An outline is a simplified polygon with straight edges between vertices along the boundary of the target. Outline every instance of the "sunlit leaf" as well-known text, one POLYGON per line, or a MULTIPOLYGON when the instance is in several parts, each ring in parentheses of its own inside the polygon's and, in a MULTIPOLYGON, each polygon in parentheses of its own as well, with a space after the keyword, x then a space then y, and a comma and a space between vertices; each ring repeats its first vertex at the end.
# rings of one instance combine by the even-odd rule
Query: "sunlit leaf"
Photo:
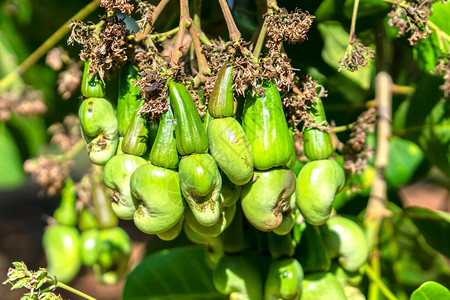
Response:
POLYGON ((442 299, 440 300, 450 299, 450 292, 446 287, 436 282, 430 281, 424 283, 417 289, 411 294, 410 300, 429 300, 442 299))
POLYGON ((25 178, 25 175, 22 167, 22 163, 18 148, 15 141, 13 137, 4 123, 0 123, 0 189, 11 188, 16 187, 22 183, 25 178))

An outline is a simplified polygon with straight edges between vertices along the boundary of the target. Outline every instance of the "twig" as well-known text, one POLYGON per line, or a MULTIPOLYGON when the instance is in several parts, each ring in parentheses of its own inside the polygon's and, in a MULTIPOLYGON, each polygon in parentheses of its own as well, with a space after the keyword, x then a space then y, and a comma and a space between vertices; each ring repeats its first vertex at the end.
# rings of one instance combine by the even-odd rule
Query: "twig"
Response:
POLYGON ((153 12, 151 22, 147 23, 144 28, 144 29, 137 33, 135 41, 138 42, 145 40, 145 44, 149 47, 154 46, 152 41, 151 39, 150 32, 154 24, 163 10, 170 0, 161 0, 159 4, 158 4, 153 12))
POLYGON ((405 86, 393 84, 391 88, 393 94, 400 94, 405 95, 413 93, 415 90, 415 88, 410 86, 405 86))
POLYGON ((82 20, 95 10, 100 4, 100 0, 94 0, 88 4, 67 21, 55 32, 40 46, 31 54, 13 71, 1 79, 0 84, 0 90, 3 90, 8 87, 20 76, 40 59, 44 55, 62 39, 70 30, 69 26, 72 19, 82 20))
POLYGON ((193 21, 195 30, 201 42, 207 45, 212 45, 211 41, 208 38, 201 28, 201 10, 202 0, 194 0, 193 11, 193 21))
POLYGON ((354 3, 352 15, 351 25, 350 30, 349 44, 353 44, 354 43, 356 39, 355 35, 355 31, 357 15, 358 8, 359 4, 359 0, 355 0, 354 3))
POLYGON ((180 0, 180 15, 179 28, 176 40, 175 41, 174 47, 171 58, 170 63, 172 67, 177 65, 180 58, 182 57, 183 53, 182 49, 184 36, 187 28, 190 26, 192 21, 189 16, 189 8, 187 0, 180 0))
POLYGON ((57 282, 55 286, 66 290, 72 293, 84 298, 88 300, 95 300, 97 299, 84 293, 63 283, 59 282, 57 282))
MULTIPOLYGON (((365 223, 369 234, 369 238, 372 254, 370 262, 375 272, 379 277, 380 270, 379 265, 379 260, 378 239, 382 218, 389 216, 389 212, 385 206, 387 194, 387 186, 384 176, 389 156, 389 138, 391 134, 392 102, 392 80, 389 74, 382 71, 377 74, 376 79, 376 88, 375 93, 378 109, 377 138, 377 148, 375 162, 376 174, 371 186, 371 190, 366 211, 365 219, 365 223)), ((375 299, 378 292, 378 285, 370 284, 368 300, 375 299)))
POLYGON ((226 1, 227 0, 218 0, 222 10, 227 26, 229 34, 230 39, 233 43, 237 41, 241 38, 241 34, 236 25, 233 18, 230 10, 226 1))
POLYGON ((380 289, 385 297, 389 300, 397 300, 397 298, 390 290, 380 279, 375 272, 371 267, 367 265, 365 268, 365 271, 370 280, 374 282, 380 289))

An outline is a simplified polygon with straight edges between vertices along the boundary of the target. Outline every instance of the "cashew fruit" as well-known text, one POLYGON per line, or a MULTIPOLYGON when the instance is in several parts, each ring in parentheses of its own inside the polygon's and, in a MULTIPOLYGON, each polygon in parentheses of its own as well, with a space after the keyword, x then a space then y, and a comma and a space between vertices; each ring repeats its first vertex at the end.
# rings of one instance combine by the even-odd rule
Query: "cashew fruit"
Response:
POLYGON ((287 125, 279 93, 274 82, 263 81, 262 85, 263 95, 254 94, 250 91, 245 98, 242 125, 246 136, 250 144, 253 155, 254 165, 257 170, 265 170, 279 166, 286 166, 291 157, 292 151, 292 145, 290 133, 287 125))
POLYGON ((43 249, 47 260, 47 270, 51 276, 56 276, 57 280, 66 283, 70 282, 78 273, 81 267, 80 250, 80 235, 78 231, 75 227, 65 225, 57 224, 51 226, 46 229, 43 235, 42 240, 43 249))
POLYGON ((232 206, 237 203, 237 202, 240 198, 242 189, 241 186, 233 184, 228 178, 226 175, 222 174, 222 186, 220 192, 221 202, 223 207, 227 207, 232 206))
POLYGON ((300 299, 302 288, 302 281, 304 276, 302 267, 298 261, 294 258, 286 258, 282 259, 276 260, 271 263, 266 279, 264 289, 264 300, 272 300, 287 299, 291 300, 300 299))
POLYGON ((92 179, 91 196, 93 207, 93 214, 97 222, 97 227, 101 229, 116 227, 118 223, 118 219, 112 208, 111 202, 111 198, 106 188, 101 181, 103 180, 95 175, 92 179))
POLYGON ((252 151, 244 131, 239 123, 233 117, 225 117, 211 120, 207 129, 209 144, 209 149, 212 156, 213 156, 221 170, 225 173, 231 182, 238 185, 244 185, 252 178, 254 165, 252 151))
POLYGON ((324 272, 320 272, 311 274, 305 276, 302 282, 302 292, 300 300, 327 300, 331 299, 336 300, 345 300, 347 299, 343 288, 339 282, 332 273, 324 272))
POLYGON ((174 121, 175 121, 172 109, 169 107, 166 113, 163 114, 159 123, 157 135, 153 144, 150 155, 150 160, 153 165, 170 169, 175 169, 179 166, 179 161, 174 132, 175 128, 174 121))
POLYGON ((165 241, 170 241, 176 238, 181 232, 183 228, 184 216, 185 215, 182 215, 177 223, 171 228, 166 231, 157 234, 157 235, 159 238, 165 241))
POLYGON ((283 217, 283 211, 289 209, 289 198, 294 193, 296 181, 294 173, 290 169, 284 168, 275 168, 265 171, 255 171, 254 181, 247 184, 242 187, 241 203, 243 212, 247 219, 253 226, 262 231, 271 231, 277 228, 282 223, 283 217))
POLYGON ((100 232, 97 228, 93 228, 81 232, 80 241, 80 256, 82 264, 89 267, 93 266, 96 262, 98 258, 99 249, 99 240, 100 232))
POLYGON ((107 162, 103 169, 103 180, 106 186, 114 191, 113 194, 111 206, 115 214, 120 218, 128 220, 132 219, 138 205, 133 200, 130 190, 130 178, 132 174, 138 167, 147 163, 147 161, 141 157, 127 154, 117 154, 107 162))
POLYGON ((273 230, 273 234, 274 233, 278 235, 283 235, 287 234, 291 231, 294 226, 296 217, 295 218, 295 213, 298 209, 297 210, 296 203, 295 192, 289 197, 288 204, 289 202, 289 207, 284 207, 282 213, 283 216, 282 221, 278 227, 273 230))
POLYGON ((216 289, 221 293, 226 295, 230 295, 230 299, 240 299, 257 300, 262 299, 263 293, 262 279, 259 272, 250 262, 240 255, 234 255, 228 254, 221 258, 213 272, 213 282, 216 289))
POLYGON ((82 136, 86 144, 89 158, 93 164, 103 165, 115 154, 118 143, 118 125, 112 104, 107 100, 103 98, 90 98, 83 101, 78 111, 82 136))
POLYGON ((180 219, 184 211, 184 205, 180 189, 179 176, 176 171, 155 166, 148 163, 137 168, 130 177, 130 184, 131 194, 138 206, 133 218, 135 224, 138 229, 146 233, 155 234, 164 232, 172 228, 180 219))
POLYGON ((99 281, 105 284, 116 284, 126 273, 128 268, 128 264, 131 253, 131 242, 127 233, 119 227, 110 228, 101 230, 98 239, 98 257, 92 268, 93 268, 94 274, 99 281))
POLYGON ((304 231, 303 231, 299 245, 296 248, 295 256, 301 264, 305 273, 309 273, 323 271, 329 271, 331 264, 331 259, 328 252, 322 236, 321 232, 317 226, 307 225, 304 231))
POLYGON ((336 249, 338 253, 338 261, 347 272, 355 272, 367 261, 369 254, 369 246, 364 232, 358 224, 350 219, 340 216, 336 216, 327 220, 326 227, 322 232, 327 248, 336 249))
POLYGON ((220 192, 222 185, 222 179, 216 163, 213 157, 206 153, 204 154, 193 154, 182 158, 179 165, 179 174, 181 191, 197 221, 203 225, 210 226, 214 224, 218 221, 221 214, 220 203, 220 192))
POLYGON ((105 95, 105 85, 98 74, 94 74, 88 75, 88 73, 90 66, 90 60, 87 60, 84 65, 84 69, 83 74, 81 85, 81 91, 83 95, 87 98, 96 97, 104 97, 105 95))
POLYGON ((80 212, 78 222, 78 228, 82 231, 83 231, 98 227, 98 223, 95 217, 91 211, 85 206, 84 205, 80 212))
POLYGON ((119 83, 119 92, 117 106, 117 115, 119 130, 119 135, 123 137, 126 133, 130 125, 131 121, 142 105, 144 101, 140 101, 140 92, 139 87, 135 85, 135 81, 140 77, 138 73, 137 67, 131 64, 128 64, 122 68, 120 72, 119 83))
POLYGON ((183 85, 172 80, 169 80, 168 86, 169 90, 170 100, 177 123, 175 127, 175 132, 177 147, 177 149, 180 155, 188 155, 194 153, 200 154, 202 153, 206 153, 208 148, 208 139, 203 125, 194 102, 188 90, 183 85))
POLYGON ((306 221, 310 224, 315 225, 322 225, 329 219, 331 212, 332 204, 335 194, 339 192, 343 187, 345 182, 345 175, 342 167, 334 160, 327 159, 322 160, 317 160, 309 162, 301 169, 297 178, 296 197, 296 203, 306 221))
POLYGON ((312 104, 310 109, 308 110, 312 121, 311 126, 305 129, 304 134, 304 152, 308 159, 312 160, 316 160, 325 159, 333 155, 334 151, 331 141, 330 137, 326 129, 317 127, 326 127, 326 117, 321 98, 317 98, 315 103, 312 104))
POLYGON ((219 72, 215 84, 211 93, 208 105, 208 109, 209 113, 212 117, 217 118, 232 117, 234 110, 234 104, 233 87, 232 89, 233 81, 233 71, 234 69, 232 65, 224 65, 219 72))
POLYGON ((223 233, 226 228, 231 224, 235 215, 236 209, 236 205, 226 207, 221 210, 220 216, 218 220, 215 224, 208 226, 203 225, 198 222, 191 210, 185 210, 185 218, 186 222, 192 230, 196 232, 201 235, 211 237, 216 237, 223 233))
POLYGON ((56 210, 55 210, 53 215, 57 222, 60 224, 71 226, 75 226, 77 223, 78 215, 76 209, 76 202, 77 198, 74 184, 73 180, 69 177, 69 178, 65 180, 65 185, 61 192, 61 201, 56 210))
POLYGON ((131 120, 130 124, 123 138, 122 143, 122 151, 125 153, 134 155, 139 156, 143 156, 147 152, 148 146, 150 142, 149 131, 149 125, 145 116, 138 112, 136 112, 131 120))
POLYGON ((296 244, 292 237, 290 233, 283 235, 278 235, 272 232, 268 232, 268 246, 270 254, 273 259, 277 259, 283 257, 291 257, 295 254, 296 244))

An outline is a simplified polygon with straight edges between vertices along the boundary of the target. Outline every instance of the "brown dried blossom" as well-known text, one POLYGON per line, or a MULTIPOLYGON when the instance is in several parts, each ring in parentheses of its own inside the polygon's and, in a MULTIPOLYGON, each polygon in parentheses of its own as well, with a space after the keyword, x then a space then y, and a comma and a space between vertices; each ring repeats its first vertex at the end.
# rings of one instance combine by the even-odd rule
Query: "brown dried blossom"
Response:
POLYGON ((372 133, 375 129, 377 114, 376 109, 372 107, 360 115, 355 123, 352 131, 350 135, 350 139, 345 143, 343 151, 344 164, 344 168, 352 173, 360 174, 367 166, 367 161, 373 154, 373 150, 366 144, 366 137, 367 133, 372 133))
POLYGON ((274 49, 270 49, 266 57, 259 60, 261 68, 260 72, 262 78, 269 81, 272 80, 274 81, 278 89, 281 93, 289 91, 294 86, 294 82, 295 74, 291 65, 290 60, 286 54, 274 49))
POLYGON ((100 5, 100 7, 103 7, 106 11, 108 16, 114 15, 112 14, 116 11, 122 12, 121 13, 130 15, 133 11, 134 9, 134 5, 130 4, 128 0, 101 0, 100 5))
POLYGON ((403 36, 410 31, 411 35, 408 39, 412 46, 416 45, 421 39, 428 37, 428 35, 432 33, 427 24, 429 17, 432 13, 432 4, 435 0, 414 0, 412 1, 398 1, 398 4, 394 4, 392 11, 388 13, 389 21, 389 25, 398 29, 399 30, 397 36, 403 36))
POLYGON ((70 45, 76 42, 84 46, 80 53, 80 58, 85 61, 91 60, 89 72, 91 74, 98 73, 102 79, 107 75, 113 74, 115 70, 125 64, 128 58, 127 50, 131 45, 128 39, 130 32, 126 28, 125 21, 113 17, 104 19, 98 25, 90 24, 88 25, 78 20, 74 20, 70 25, 72 31, 67 43, 70 45))
POLYGON ((439 60, 433 72, 437 75, 443 76, 444 82, 444 84, 440 86, 440 88, 443 92, 445 97, 449 97, 450 93, 450 54, 447 54, 442 57, 439 60))
POLYGON ((145 1, 139 0, 138 5, 137 12, 141 15, 141 19, 137 20, 136 22, 138 26, 142 29, 148 24, 151 24, 153 20, 152 21, 152 16, 155 9, 155 6, 145 1))
POLYGON ((41 186, 43 192, 51 196, 58 194, 64 186, 64 182, 69 175, 69 169, 70 163, 69 161, 56 159, 50 156, 40 156, 39 158, 27 160, 24 164, 24 170, 31 175, 36 182, 41 186))
POLYGON ((47 109, 44 103, 44 98, 42 92, 31 87, 32 86, 23 85, 18 89, 7 91, 0 94, 0 120, 6 121, 10 118, 12 113, 14 113, 23 116, 32 116, 41 114, 45 113, 47 109))
POLYGON ((60 71, 63 68, 64 64, 68 63, 70 60, 69 56, 67 51, 61 47, 55 47, 57 48, 52 48, 47 54, 45 60, 46 64, 56 71, 60 71))
POLYGON ((65 100, 70 98, 78 88, 81 84, 82 72, 78 64, 74 62, 72 62, 67 69, 63 71, 58 74, 58 92, 61 96, 65 100))
POLYGON ((355 41, 349 43, 346 50, 345 55, 340 61, 340 66, 338 70, 340 72, 344 68, 352 72, 356 71, 361 68, 367 65, 370 61, 374 59, 375 55, 375 51, 370 49, 362 44, 355 41))
POLYGON ((288 12, 285 8, 281 8, 271 14, 266 14, 267 30, 267 35, 272 42, 279 43, 286 41, 291 44, 300 43, 307 39, 307 33, 315 17, 299 9, 296 9, 292 12, 288 12))
POLYGON ((63 123, 57 123, 53 124, 48 128, 48 132, 52 137, 50 142, 55 144, 59 146, 63 151, 67 151, 73 147, 81 138, 79 126, 79 119, 74 115, 69 115, 64 118, 63 123))

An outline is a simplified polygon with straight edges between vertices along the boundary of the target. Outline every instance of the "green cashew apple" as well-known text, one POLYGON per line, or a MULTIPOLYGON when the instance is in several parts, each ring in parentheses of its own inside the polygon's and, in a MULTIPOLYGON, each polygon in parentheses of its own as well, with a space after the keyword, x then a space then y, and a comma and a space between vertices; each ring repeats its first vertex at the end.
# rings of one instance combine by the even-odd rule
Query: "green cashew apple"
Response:
POLYGON ((347 299, 343 288, 339 282, 336 278, 332 273, 324 272, 319 272, 311 274, 305 276, 302 282, 302 292, 300 300, 331 300, 329 299, 338 300, 345 300, 347 299))
POLYGON ((308 159, 312 160, 316 160, 325 159, 333 155, 334 151, 329 134, 326 128, 326 119, 324 108, 321 99, 317 98, 315 103, 312 104, 310 109, 308 110, 312 121, 311 126, 305 129, 303 138, 304 142, 304 152, 308 159), (324 126, 325 128, 319 128, 324 126))
POLYGON ((282 221, 280 225, 276 228, 272 232, 278 235, 285 235, 292 231, 293 226, 294 228, 296 218, 295 213, 297 210, 296 204, 295 191, 289 198, 288 203, 289 201, 289 208, 284 209, 282 213, 283 215, 282 221))
POLYGON ((120 72, 119 83, 119 93, 117 105, 117 115, 119 130, 119 134, 122 138, 126 133, 134 116, 139 109, 142 105, 144 101, 140 101, 140 92, 139 87, 135 85, 136 80, 140 77, 138 73, 137 67, 130 64, 128 64, 122 68, 120 72))
POLYGON ((212 117, 217 118, 232 117, 234 110, 234 98, 232 84, 233 86, 233 75, 234 67, 231 65, 224 65, 219 72, 210 97, 208 105, 208 112, 212 117))
POLYGON ((244 131, 239 123, 233 117, 225 117, 211 120, 207 130, 209 142, 209 147, 211 155, 213 156, 221 170, 226 174, 230 181, 237 185, 244 185, 252 178, 254 165, 252 151, 244 131))
POLYGON ((83 207, 80 212, 78 222, 78 228, 82 231, 83 231, 98 227, 98 223, 95 217, 88 207, 84 206, 83 207))
POLYGON ((183 228, 184 219, 184 215, 182 215, 177 223, 171 228, 166 231, 157 234, 157 235, 159 238, 165 241, 170 241, 176 238, 181 232, 183 228))
POLYGON ((98 258, 98 252, 100 231, 95 228, 82 231, 80 238, 80 256, 82 264, 89 267, 93 266, 96 262, 98 258))
POLYGON ((222 174, 222 186, 220 191, 220 195, 222 204, 223 207, 227 207, 232 206, 236 204, 240 198, 242 189, 241 186, 233 184, 228 178, 226 175, 222 174))
POLYGON ((78 220, 77 219, 78 217, 76 209, 76 200, 77 200, 75 188, 73 180, 69 177, 65 182, 65 185, 61 192, 61 201, 57 209, 55 210, 53 215, 57 222, 60 224, 71 226, 75 226, 78 220))
POLYGON ((149 125, 145 116, 138 112, 136 112, 131 120, 130 124, 123 138, 122 143, 122 151, 125 153, 134 155, 139 156, 143 156, 147 151, 149 142, 149 125))
POLYGON ((339 192, 343 188, 345 181, 345 176, 343 168, 334 160, 328 159, 318 160, 309 162, 301 169, 297 178, 296 197, 296 203, 306 221, 310 224, 315 225, 322 225, 329 219, 335 194, 339 192))
POLYGON ((263 293, 262 279, 258 270, 247 260, 243 257, 238 255, 224 255, 220 260, 213 272, 213 282, 216 289, 221 293, 226 295, 230 295, 230 299, 239 299, 258 300, 262 299, 263 293))
POLYGON ((184 211, 184 205, 182 196, 180 191, 179 176, 176 171, 155 166, 148 163, 137 168, 130 177, 130 184, 131 194, 138 205, 138 207, 134 215, 134 222, 137 228, 145 233, 156 234, 164 232, 172 228, 180 219, 184 211))
POLYGON ((273 259, 277 259, 283 257, 291 257, 295 254, 296 244, 290 233, 283 235, 278 235, 272 232, 268 232, 268 246, 270 255, 273 259))
POLYGON ((302 267, 298 261, 294 258, 286 258, 273 261, 269 268, 264 288, 264 300, 270 300, 287 299, 291 300, 300 299, 302 288, 302 281, 304 276, 302 267))
POLYGON ((147 163, 145 159, 137 156, 126 154, 117 154, 107 162, 103 169, 103 179, 106 186, 114 191, 112 199, 112 208, 116 215, 120 218, 128 220, 131 220, 137 208, 137 204, 133 200, 130 190, 130 178, 132 174, 138 167, 147 163))
POLYGON ((127 233, 121 227, 114 227, 101 230, 98 239, 98 257, 96 263, 94 263, 93 268, 94 274, 99 281, 106 284, 116 284, 126 273, 128 268, 128 264, 131 253, 131 242, 127 233))
POLYGON ((265 171, 255 171, 255 180, 242 187, 241 203, 243 212, 247 219, 253 226, 262 231, 271 231, 279 227, 283 219, 283 212, 290 209, 289 204, 290 196, 294 193, 295 189, 296 179, 294 174, 290 169, 284 168, 275 168, 265 171))
POLYGON ((70 282, 78 273, 81 267, 80 250, 80 235, 78 231, 75 227, 65 225, 57 224, 51 226, 46 229, 43 235, 42 240, 43 249, 47 260, 47 269, 50 275, 56 277, 58 281, 65 283, 70 282))
POLYGON ((82 136, 86 144, 89 158, 93 164, 104 165, 111 157, 115 155, 118 143, 118 124, 112 104, 107 100, 103 98, 90 98, 83 101, 78 111, 82 136))
POLYGON ((299 244, 295 250, 295 256, 301 264, 305 273, 310 273, 314 272, 327 271, 330 269, 331 263, 331 259, 323 239, 321 232, 317 226, 307 225, 302 234, 301 239, 299 244))
POLYGON ((338 253, 338 257, 339 262, 346 271, 351 272, 355 272, 367 261, 369 254, 369 246, 364 232, 360 226, 355 222, 347 218, 340 216, 335 216, 327 221, 326 226, 322 232, 327 248, 336 249, 338 253))
POLYGON ((179 173, 181 190, 193 214, 198 222, 206 226, 210 226, 214 224, 219 220, 221 213, 220 192, 222 185, 222 179, 216 163, 213 157, 206 153, 204 154, 193 154, 182 158, 179 165, 179 173))
POLYGON ((104 97, 105 95, 105 85, 98 74, 87 74, 89 73, 90 63, 90 59, 85 62, 81 85, 81 89, 82 93, 86 98, 97 97, 104 97))
POLYGON ((94 176, 92 179, 91 196, 93 207, 93 213, 97 222, 97 227, 101 229, 116 227, 118 223, 118 219, 112 208, 111 202, 111 198, 107 187, 101 182, 103 180, 98 176, 94 176))
POLYGON ((226 207, 222 209, 220 216, 218 220, 215 224, 208 226, 203 225, 199 223, 194 215, 191 210, 186 210, 185 215, 186 222, 192 230, 204 236, 212 237, 216 237, 220 235, 231 223, 235 215, 236 209, 236 205, 226 207))
POLYGON ((291 135, 289 131, 284 113, 280 95, 274 82, 262 82, 263 95, 260 95, 249 92, 245 99, 242 124, 246 136, 250 144, 253 155, 254 165, 257 170, 267 170, 274 167, 281 166, 286 166, 291 158, 292 150, 292 146, 291 135))

